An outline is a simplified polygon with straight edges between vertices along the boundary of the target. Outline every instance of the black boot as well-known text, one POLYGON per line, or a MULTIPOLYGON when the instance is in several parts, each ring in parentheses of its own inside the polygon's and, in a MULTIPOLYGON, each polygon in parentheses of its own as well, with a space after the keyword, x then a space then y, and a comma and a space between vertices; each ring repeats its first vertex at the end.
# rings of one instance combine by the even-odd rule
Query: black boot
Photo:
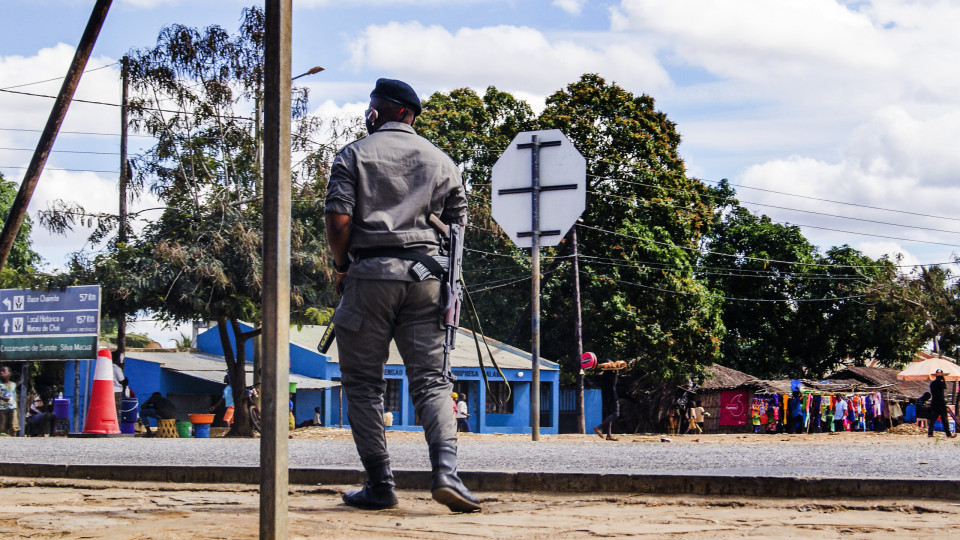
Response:
POLYGON ((432 497, 438 502, 447 506, 454 512, 473 512, 482 510, 478 498, 469 491, 457 475, 457 452, 455 444, 445 443, 430 444, 429 450, 432 469, 432 497))
POLYGON ((395 490, 395 484, 388 457, 372 459, 362 459, 366 470, 368 479, 362 488, 348 491, 341 496, 346 504, 364 509, 377 510, 396 506, 398 502, 395 490))

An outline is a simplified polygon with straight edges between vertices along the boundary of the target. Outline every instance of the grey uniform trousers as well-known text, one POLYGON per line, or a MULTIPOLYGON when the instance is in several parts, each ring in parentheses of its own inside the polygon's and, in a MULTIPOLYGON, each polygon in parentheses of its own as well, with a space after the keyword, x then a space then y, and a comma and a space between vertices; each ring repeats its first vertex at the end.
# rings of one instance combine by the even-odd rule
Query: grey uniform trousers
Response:
POLYGON ((427 442, 431 444, 445 442, 456 444, 455 421, 451 405, 452 381, 444 376, 443 347, 445 333, 439 326, 439 306, 440 282, 433 279, 417 282, 346 277, 341 302, 333 318, 336 328, 342 387, 347 399, 347 415, 359 456, 365 462, 387 456, 383 412, 383 396, 385 391, 384 368, 388 357, 390 340, 394 339, 405 366, 413 404, 422 424, 427 442))

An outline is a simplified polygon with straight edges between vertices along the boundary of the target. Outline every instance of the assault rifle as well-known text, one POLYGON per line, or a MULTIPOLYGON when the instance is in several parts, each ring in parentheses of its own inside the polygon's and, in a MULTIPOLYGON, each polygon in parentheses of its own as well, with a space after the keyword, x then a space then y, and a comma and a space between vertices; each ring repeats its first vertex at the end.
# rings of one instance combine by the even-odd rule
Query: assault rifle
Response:
POLYGON ((441 234, 440 256, 446 271, 440 290, 441 328, 445 330, 444 353, 444 374, 453 381, 454 377, 451 368, 450 355, 455 346, 455 342, 458 329, 463 293, 462 265, 463 259, 463 227, 458 224, 447 225, 441 222, 439 218, 432 214, 428 218, 429 223, 441 234))

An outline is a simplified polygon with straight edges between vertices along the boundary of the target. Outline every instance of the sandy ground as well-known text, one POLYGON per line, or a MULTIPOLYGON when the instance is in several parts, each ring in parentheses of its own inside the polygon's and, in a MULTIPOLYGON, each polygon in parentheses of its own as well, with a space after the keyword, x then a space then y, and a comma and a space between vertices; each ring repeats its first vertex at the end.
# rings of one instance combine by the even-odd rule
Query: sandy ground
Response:
MULTIPOLYGON (((403 492, 398 508, 376 512, 351 509, 340 502, 341 485, 291 490, 288 519, 290 538, 448 538, 454 535, 467 538, 589 538, 597 537, 706 538, 950 538, 960 526, 960 505, 938 501, 863 501, 723 498, 691 496, 679 497, 636 496, 482 493, 483 513, 453 514, 431 500, 426 492, 403 492)), ((118 486, 99 481, 0 480, 0 538, 178 539, 187 538, 256 538, 258 534, 258 494, 255 487, 239 485, 204 486, 185 484, 125 484, 118 486)))

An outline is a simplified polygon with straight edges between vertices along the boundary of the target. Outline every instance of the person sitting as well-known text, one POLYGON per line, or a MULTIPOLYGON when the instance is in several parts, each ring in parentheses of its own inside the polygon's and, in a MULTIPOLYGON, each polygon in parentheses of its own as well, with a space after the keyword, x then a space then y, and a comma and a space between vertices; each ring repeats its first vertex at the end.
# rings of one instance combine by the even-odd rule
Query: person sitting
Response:
POLYGON ((904 414, 903 423, 915 423, 917 419, 916 403, 915 399, 911 398, 908 404, 905 409, 904 414))
MULTIPOLYGON (((149 399, 140 406, 140 416, 141 420, 152 418, 156 419, 159 426, 159 420, 164 419, 174 419, 176 416, 176 407, 173 402, 166 398, 159 392, 154 392, 149 399)), ((153 435, 150 429, 149 421, 143 421, 148 437, 153 435)))
POLYGON ((56 421, 56 417, 52 410, 52 404, 44 402, 41 396, 37 394, 27 411, 25 430, 27 436, 45 436, 51 433, 53 427, 56 421))

